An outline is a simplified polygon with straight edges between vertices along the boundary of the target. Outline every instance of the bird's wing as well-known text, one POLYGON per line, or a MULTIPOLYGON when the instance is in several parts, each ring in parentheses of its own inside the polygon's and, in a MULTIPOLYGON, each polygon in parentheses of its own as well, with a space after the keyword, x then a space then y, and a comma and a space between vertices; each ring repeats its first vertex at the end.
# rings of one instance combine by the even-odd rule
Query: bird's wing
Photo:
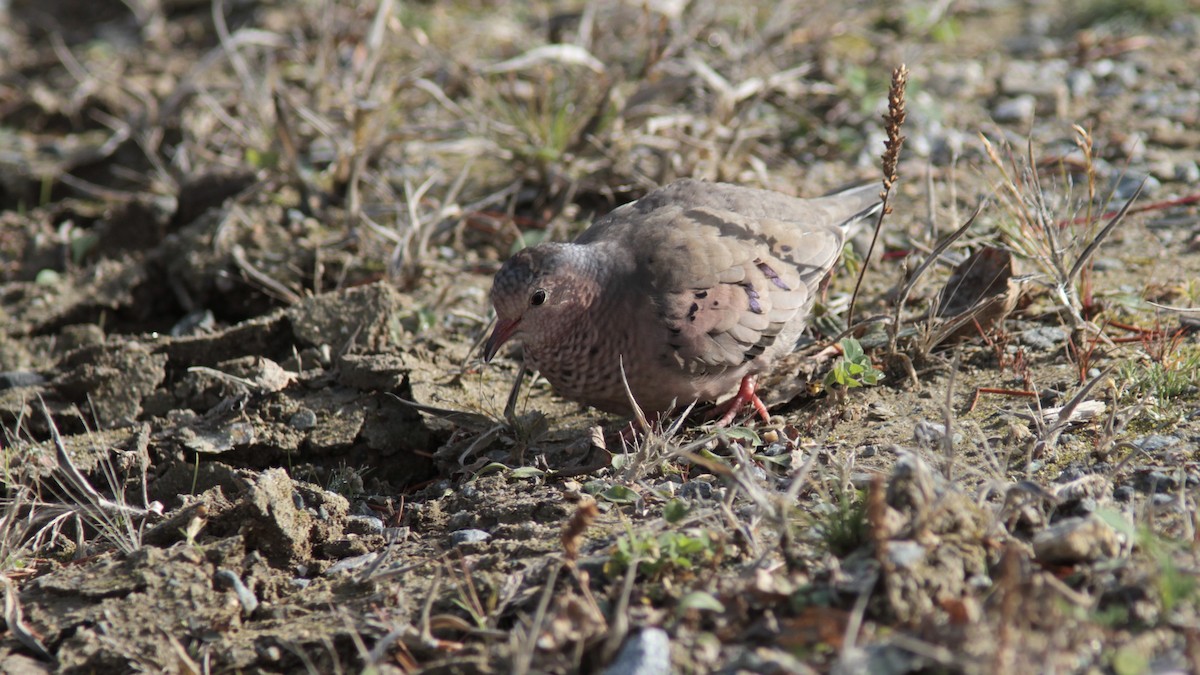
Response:
POLYGON ((668 205, 641 216, 638 223, 621 228, 623 237, 634 254, 631 293, 648 293, 652 315, 647 322, 662 336, 657 357, 697 374, 713 374, 748 363, 773 345, 781 332, 798 333, 818 285, 837 261, 843 244, 843 230, 814 211, 811 222, 803 222, 804 213, 797 213, 799 222, 747 217, 719 208, 668 205))

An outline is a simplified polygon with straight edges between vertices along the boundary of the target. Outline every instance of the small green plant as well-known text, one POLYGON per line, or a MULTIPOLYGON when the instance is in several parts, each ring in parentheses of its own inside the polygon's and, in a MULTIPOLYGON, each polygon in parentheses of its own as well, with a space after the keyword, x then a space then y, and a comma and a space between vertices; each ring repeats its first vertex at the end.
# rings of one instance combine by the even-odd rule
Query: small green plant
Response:
POLYGON ((574 162, 574 153, 583 148, 588 136, 599 132, 611 122, 617 111, 610 97, 609 75, 598 62, 586 59, 578 49, 564 50, 536 50, 525 57, 498 65, 496 73, 478 83, 481 96, 479 107, 480 119, 492 130, 491 134, 518 162, 546 174, 570 168, 574 162))
POLYGON ((1178 346, 1164 351, 1159 358, 1150 357, 1148 363, 1143 360, 1128 360, 1121 363, 1116 373, 1117 379, 1125 384, 1125 398, 1127 402, 1141 402, 1146 405, 1145 414, 1154 424, 1178 419, 1186 413, 1186 407, 1178 405, 1179 400, 1200 398, 1200 348, 1194 345, 1178 346))
POLYGON ((1193 345, 1178 350, 1158 361, 1154 361, 1148 365, 1131 362, 1122 363, 1121 372, 1133 385, 1137 394, 1153 396, 1161 401, 1200 395, 1200 348, 1193 345))
POLYGON ((348 498, 353 499, 363 495, 365 491, 363 478, 372 471, 371 467, 352 467, 343 464, 331 471, 326 489, 348 498))
POLYGON ((705 529, 691 528, 684 531, 667 531, 657 534, 631 532, 617 540, 614 552, 604 566, 605 573, 610 577, 621 576, 636 560, 639 570, 652 579, 658 579, 671 572, 689 571, 700 565, 712 564, 720 558, 720 543, 705 529))
POLYGON ((842 557, 856 550, 866 541, 867 533, 866 501, 864 493, 856 490, 843 488, 839 482, 831 495, 831 500, 821 505, 816 511, 816 517, 813 527, 825 549, 836 556, 842 557))
POLYGON ((836 385, 845 388, 854 388, 876 385, 884 376, 883 372, 875 368, 865 353, 860 343, 853 338, 844 338, 839 344, 843 352, 843 356, 826 376, 823 382, 827 388, 836 385))
POLYGON ((674 524, 681 521, 691 512, 691 508, 688 506, 687 502, 681 499, 676 498, 669 501, 664 507, 663 512, 663 516, 667 523, 674 524))
POLYGON ((1006 141, 998 148, 984 135, 980 136, 989 159, 999 175, 994 187, 995 195, 1006 214, 996 225, 1000 241, 1016 258, 1026 261, 1038 274, 1029 281, 1045 288, 1070 315, 1075 327, 1095 329, 1088 321, 1098 309, 1093 286, 1092 259, 1102 244, 1122 222, 1141 193, 1140 185, 1130 197, 1114 204, 1112 191, 1106 196, 1102 196, 1094 139, 1091 131, 1075 124, 1075 144, 1083 163, 1082 168, 1063 162, 1049 172, 1042 168, 1031 143, 1025 156, 1018 155, 1006 141))

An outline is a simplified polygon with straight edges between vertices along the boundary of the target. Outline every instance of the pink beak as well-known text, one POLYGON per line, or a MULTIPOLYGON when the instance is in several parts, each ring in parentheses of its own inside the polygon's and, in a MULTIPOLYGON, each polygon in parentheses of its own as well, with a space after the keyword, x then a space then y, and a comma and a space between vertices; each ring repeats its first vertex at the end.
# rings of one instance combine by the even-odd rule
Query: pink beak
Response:
POLYGON ((498 320, 496 325, 491 335, 485 344, 483 354, 485 362, 490 362, 501 346, 509 340, 515 332, 520 322, 520 318, 508 320, 502 319, 498 320))

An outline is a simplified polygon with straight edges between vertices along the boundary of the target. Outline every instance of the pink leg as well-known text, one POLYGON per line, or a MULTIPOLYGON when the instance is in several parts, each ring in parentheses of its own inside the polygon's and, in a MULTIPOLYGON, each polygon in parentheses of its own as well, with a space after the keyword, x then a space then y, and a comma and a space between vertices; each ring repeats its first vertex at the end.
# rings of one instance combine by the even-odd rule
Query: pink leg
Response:
POLYGON ((747 404, 751 404, 764 422, 769 422, 769 413, 766 407, 756 393, 756 375, 748 374, 743 378, 738 391, 731 399, 717 406, 711 414, 710 419, 720 418, 716 423, 718 427, 728 426, 747 404))

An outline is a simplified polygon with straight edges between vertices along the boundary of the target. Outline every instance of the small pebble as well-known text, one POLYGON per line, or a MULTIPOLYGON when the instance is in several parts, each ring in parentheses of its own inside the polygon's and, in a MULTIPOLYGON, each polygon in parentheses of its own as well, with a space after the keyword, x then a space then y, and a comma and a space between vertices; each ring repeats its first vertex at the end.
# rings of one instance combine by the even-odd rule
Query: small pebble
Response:
POLYGON ((1200 164, 1194 161, 1183 161, 1176 164, 1173 172, 1175 180, 1182 183, 1193 185, 1200 182, 1200 164))
POLYGON ((1073 97, 1078 99, 1085 98, 1091 94, 1095 88, 1095 80, 1091 73, 1083 69, 1073 69, 1067 76, 1066 81, 1068 89, 1073 97))
POLYGON ((1126 201, 1132 198, 1144 181, 1144 186, 1142 190, 1142 197, 1157 190, 1161 184, 1156 178, 1147 174, 1129 171, 1121 173, 1113 177, 1110 182, 1111 199, 1118 202, 1126 201))
POLYGON ((1066 342, 1068 336, 1065 330, 1056 326, 1042 326, 1022 331, 1019 336, 1021 343, 1030 348, 1042 351, 1052 351, 1066 342))
POLYGON ((773 457, 785 454, 788 452, 788 447, 786 444, 777 442, 760 448, 757 453, 767 457, 773 457))
POLYGON ((678 493, 680 497, 689 499, 708 500, 712 500, 713 490, 713 485, 707 482, 696 480, 691 480, 681 486, 678 493))
POLYGON ((1002 100, 992 109, 992 117, 996 122, 1005 123, 1027 123, 1033 120, 1036 114, 1036 98, 1031 95, 1022 95, 1013 98, 1002 100))
POLYGON ((238 575, 232 571, 227 569, 219 569, 214 575, 215 579, 225 584, 234 591, 242 607, 243 616, 250 616, 258 608, 259 602, 253 592, 247 588, 238 575))
POLYGON ((914 541, 890 541, 887 546, 887 554, 890 561, 899 568, 910 569, 914 567, 924 560, 927 552, 925 547, 914 541))
MULTIPOLYGON (((944 424, 922 420, 917 422, 914 428, 914 437, 918 444, 929 448, 940 447, 944 442, 946 435, 946 428, 944 424)), ((962 438, 962 434, 955 431, 951 439, 953 443, 959 443, 962 438)))
POLYGON ((317 416, 313 410, 306 408, 301 408, 293 414, 289 420, 289 425, 293 428, 300 431, 306 431, 315 428, 317 424, 317 416))
POLYGON ((627 638, 617 655, 616 659, 603 671, 604 675, 669 675, 673 672, 670 657, 670 640, 668 634, 659 627, 647 627, 627 638))
POLYGON ((1178 506, 1178 501, 1175 494, 1154 494, 1151 498, 1152 505, 1157 508, 1164 508, 1178 506))
POLYGON ((1115 530, 1097 517, 1090 516, 1065 519, 1048 528, 1037 533, 1032 540, 1035 557, 1042 562, 1053 564, 1072 564, 1095 561, 1116 556, 1120 550, 1119 536, 1115 530))
POLYGON ((352 515, 348 515, 346 520, 344 531, 349 534, 369 535, 372 534, 382 534, 384 530, 384 522, 379 518, 374 516, 352 515))
POLYGON ((476 529, 466 529, 455 531, 450 534, 451 543, 456 546, 460 545, 482 543, 487 541, 491 538, 490 534, 484 531, 476 529))
POLYGON ((1178 437, 1171 435, 1163 435, 1155 434, 1152 435, 1140 437, 1131 441, 1133 445, 1146 452, 1153 453, 1173 446, 1181 441, 1178 437))
POLYGON ((36 386, 47 382, 46 378, 35 372, 31 371, 9 371, 5 372, 0 372, 0 390, 12 388, 16 388, 36 386))

